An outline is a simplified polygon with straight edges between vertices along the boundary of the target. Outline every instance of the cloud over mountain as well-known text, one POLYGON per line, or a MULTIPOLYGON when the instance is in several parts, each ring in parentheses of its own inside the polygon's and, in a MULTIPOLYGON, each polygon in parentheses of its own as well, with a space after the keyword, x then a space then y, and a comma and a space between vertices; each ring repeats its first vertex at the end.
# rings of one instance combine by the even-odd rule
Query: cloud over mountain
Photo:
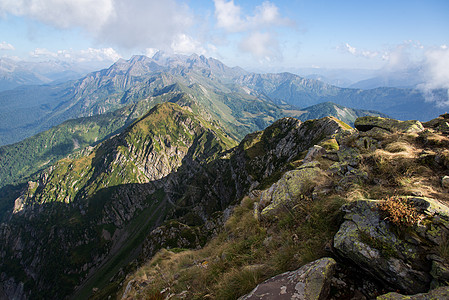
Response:
POLYGON ((262 4, 254 8, 253 14, 244 16, 242 11, 242 7, 235 4, 233 0, 228 1, 224 0, 214 0, 215 8, 216 26, 229 34, 236 33, 245 33, 242 38, 240 35, 239 49, 250 54, 260 61, 269 61, 276 60, 282 57, 279 51, 280 47, 275 28, 286 27, 295 27, 295 23, 289 19, 281 16, 279 9, 276 5, 268 1, 263 2, 262 4))
POLYGON ((51 51, 47 49, 43 48, 37 48, 29 54, 31 57, 46 60, 55 60, 74 62, 84 62, 95 61, 100 62, 105 61, 114 62, 121 57, 113 48, 102 48, 100 49, 90 48, 83 50, 76 51, 74 50, 67 50, 51 51))
POLYGON ((69 0, 65 1, 51 0, 9 0, 0 2, 0 15, 9 14, 28 17, 57 28, 68 29, 77 27, 87 30, 98 42, 111 43, 121 48, 138 48, 155 47, 163 49, 171 48, 172 43, 177 42, 182 34, 186 35, 193 22, 193 15, 187 5, 181 4, 174 0, 159 1, 155 0, 100 0, 96 1, 84 0, 69 0))
POLYGON ((425 56, 425 70, 426 82, 419 86, 424 92, 427 101, 436 102, 440 106, 449 106, 449 47, 446 45, 441 45, 443 46, 426 51, 425 56), (438 95, 431 91, 435 89, 447 89, 446 93, 440 94, 438 95))
POLYGON ((15 48, 14 46, 9 43, 8 43, 4 41, 0 43, 0 50, 14 50, 15 48))

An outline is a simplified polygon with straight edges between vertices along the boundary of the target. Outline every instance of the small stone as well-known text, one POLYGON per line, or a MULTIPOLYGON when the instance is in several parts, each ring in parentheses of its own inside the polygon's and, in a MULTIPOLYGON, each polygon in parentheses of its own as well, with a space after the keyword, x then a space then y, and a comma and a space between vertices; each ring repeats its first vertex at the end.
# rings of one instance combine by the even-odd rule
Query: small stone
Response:
POLYGON ((442 179, 442 184, 443 188, 449 188, 449 176, 444 176, 442 179))

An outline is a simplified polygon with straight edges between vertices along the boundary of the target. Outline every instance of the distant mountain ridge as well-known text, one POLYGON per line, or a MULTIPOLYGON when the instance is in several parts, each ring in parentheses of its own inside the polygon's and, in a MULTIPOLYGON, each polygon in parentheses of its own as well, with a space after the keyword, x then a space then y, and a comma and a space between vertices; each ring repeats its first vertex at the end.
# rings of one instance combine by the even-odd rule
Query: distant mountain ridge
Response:
MULTIPOLYGON (((269 106, 276 105, 287 105, 301 108, 324 102, 331 102, 351 108, 380 111, 398 119, 417 119, 426 120, 444 112, 442 108, 426 102, 420 91, 411 89, 381 88, 371 90, 347 89, 336 87, 316 80, 308 79, 289 73, 271 74, 251 74, 237 67, 231 69, 216 59, 195 55, 188 56, 180 55, 170 56, 159 51, 151 58, 144 56, 134 56, 129 60, 120 59, 107 69, 91 73, 78 80, 51 86, 26 87, 0 93, 0 105, 5 108, 0 112, 0 144, 13 143, 59 124, 68 119, 91 116, 111 112, 124 106, 132 104, 144 99, 165 93, 170 87, 179 86, 197 90, 205 101, 208 96, 203 90, 211 91, 216 95, 222 95, 220 102, 227 101, 225 95, 231 95, 236 99, 252 99, 269 106)), ((215 100, 210 103, 210 111, 226 113, 215 100)), ((261 126, 241 131, 240 137, 251 131, 264 128, 261 126)), ((232 108, 230 114, 238 114, 232 108)), ((234 101, 224 105, 233 105, 234 101)), ((282 116, 278 114, 273 120, 282 116)))
POLYGON ((4 57, 0 59, 0 91, 10 90, 23 85, 30 85, 55 84, 80 78, 88 73, 105 66, 105 63, 91 63, 87 64, 83 63, 72 63, 56 60, 42 61, 38 62, 30 61, 20 61, 4 57))
POLYGON ((286 103, 299 107, 309 106, 323 102, 333 102, 348 107, 359 109, 379 111, 400 120, 415 119, 425 121, 445 112, 444 108, 438 106, 434 103, 427 102, 421 90, 401 88, 384 87, 367 90, 346 88, 341 88, 316 80, 303 78, 297 75, 289 73, 279 73, 277 74, 251 74, 243 76, 238 79, 239 83, 252 89, 258 94, 269 96, 276 103, 286 103))

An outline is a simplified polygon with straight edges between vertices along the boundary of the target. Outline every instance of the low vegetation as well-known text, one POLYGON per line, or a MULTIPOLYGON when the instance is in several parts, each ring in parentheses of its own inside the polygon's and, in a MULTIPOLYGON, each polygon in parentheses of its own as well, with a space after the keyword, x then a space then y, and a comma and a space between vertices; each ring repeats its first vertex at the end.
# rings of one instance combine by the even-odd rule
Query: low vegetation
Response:
POLYGON ((421 215, 417 209, 409 199, 403 197, 395 196, 391 196, 386 199, 378 205, 380 211, 386 215, 384 220, 387 220, 399 227, 410 227, 418 223, 422 219, 421 215))
POLYGON ((325 245, 335 233, 340 216, 337 209, 345 202, 340 198, 322 198, 315 200, 309 197, 302 197, 296 206, 280 213, 276 222, 258 220, 254 212, 254 199, 247 197, 234 209, 233 214, 226 223, 223 231, 201 250, 173 249, 163 249, 153 259, 138 270, 134 278, 125 283, 126 296, 130 299, 162 299, 170 295, 184 296, 190 299, 235 299, 251 290, 257 283, 276 274, 295 269, 325 254, 325 245), (146 288, 135 290, 136 286, 146 288))

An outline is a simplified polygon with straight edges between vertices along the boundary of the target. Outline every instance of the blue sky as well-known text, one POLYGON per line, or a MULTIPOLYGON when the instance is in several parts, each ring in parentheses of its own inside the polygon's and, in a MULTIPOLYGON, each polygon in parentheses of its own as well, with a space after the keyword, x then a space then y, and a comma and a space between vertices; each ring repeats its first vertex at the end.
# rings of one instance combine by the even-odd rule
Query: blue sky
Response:
POLYGON ((332 1, 274 0, 270 1, 188 0, 183 1, 167 0, 1 0, 0 5, 0 56, 28 60, 42 60, 55 59, 73 61, 103 60, 107 64, 121 57, 128 58, 134 54, 152 54, 156 49, 185 54, 196 53, 217 58, 231 66, 238 65, 247 69, 274 71, 291 70, 297 68, 365 68, 369 69, 402 68, 412 65, 443 61, 439 68, 447 67, 449 40, 449 1, 378 0, 374 1, 332 1))

